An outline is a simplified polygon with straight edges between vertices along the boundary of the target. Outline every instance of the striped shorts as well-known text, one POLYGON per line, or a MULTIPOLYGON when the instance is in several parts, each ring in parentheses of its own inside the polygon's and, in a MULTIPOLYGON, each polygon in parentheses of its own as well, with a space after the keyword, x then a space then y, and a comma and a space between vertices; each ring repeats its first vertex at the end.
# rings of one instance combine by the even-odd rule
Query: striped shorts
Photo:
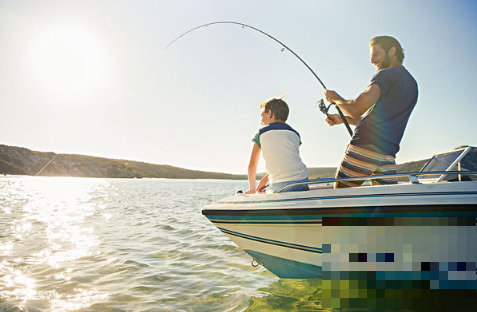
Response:
MULTIPOLYGON (((365 176, 375 175, 394 174, 398 173, 395 161, 395 157, 386 154, 379 148, 373 145, 356 146, 349 144, 343 158, 339 169, 336 174, 336 178, 341 178, 365 176)), ((360 186, 365 180, 356 180, 352 181, 336 182, 335 187, 351 187, 360 186)), ((398 178, 390 178, 388 179, 372 179, 372 185, 393 184, 398 184, 398 178)))

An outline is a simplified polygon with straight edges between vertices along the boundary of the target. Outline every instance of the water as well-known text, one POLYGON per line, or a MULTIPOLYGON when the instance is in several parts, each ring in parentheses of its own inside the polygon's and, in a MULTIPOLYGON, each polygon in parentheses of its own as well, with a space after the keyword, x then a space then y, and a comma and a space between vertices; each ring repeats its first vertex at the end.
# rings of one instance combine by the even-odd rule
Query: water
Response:
POLYGON ((279 279, 262 267, 252 268, 250 257, 236 246, 201 214, 202 207, 247 187, 247 181, 128 179, 108 179, 21 177, 1 177, 0 182, 0 311, 221 311, 287 311, 420 311, 404 309, 321 309, 322 279, 279 279))
POLYGON ((142 179, 138 180, 28 177, 2 177, 0 184, 0 311, 265 311, 311 311, 319 309, 321 300, 321 280, 281 280, 261 267, 255 268, 250 265, 252 259, 236 246, 201 214, 202 207, 248 186, 246 181, 211 181, 142 179))

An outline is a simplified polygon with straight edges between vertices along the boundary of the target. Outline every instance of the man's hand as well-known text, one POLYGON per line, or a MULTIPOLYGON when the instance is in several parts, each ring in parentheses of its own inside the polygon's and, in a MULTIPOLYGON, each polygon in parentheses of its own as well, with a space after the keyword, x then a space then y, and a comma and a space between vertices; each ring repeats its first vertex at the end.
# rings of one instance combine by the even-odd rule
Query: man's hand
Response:
POLYGON ((332 103, 340 104, 345 101, 344 100, 339 94, 332 90, 329 90, 325 89, 324 92, 325 97, 327 101, 327 102, 332 103))
POLYGON ((340 115, 338 114, 330 114, 326 115, 328 116, 325 120, 329 125, 330 126, 338 125, 343 123, 343 121, 340 115))

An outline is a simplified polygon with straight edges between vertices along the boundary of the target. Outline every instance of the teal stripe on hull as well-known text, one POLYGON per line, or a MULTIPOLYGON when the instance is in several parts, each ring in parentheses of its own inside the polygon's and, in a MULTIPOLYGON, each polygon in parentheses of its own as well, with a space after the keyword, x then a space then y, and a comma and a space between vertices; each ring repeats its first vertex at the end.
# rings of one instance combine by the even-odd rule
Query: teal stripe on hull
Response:
POLYGON ((273 240, 255 236, 245 234, 233 231, 228 230, 220 227, 217 228, 223 232, 223 233, 243 238, 263 243, 275 245, 290 248, 307 251, 309 252, 322 253, 322 248, 308 246, 290 243, 281 241, 273 240))
POLYGON ((322 220, 322 217, 313 215, 305 216, 282 215, 270 216, 232 216, 225 216, 205 215, 211 222, 234 223, 248 222, 253 223, 274 223, 278 224, 285 223, 292 223, 317 224, 321 224, 322 220))
POLYGON ((320 215, 298 216, 275 216, 233 215, 233 211, 229 216, 209 214, 205 215, 212 223, 244 223, 283 224, 318 224, 322 223, 322 217, 359 217, 363 218, 372 217, 477 217, 477 211, 473 212, 450 211, 442 212, 435 212, 431 211, 427 212, 386 212, 356 213, 338 214, 320 215))
POLYGON ((245 250, 247 253, 263 265, 267 269, 271 272, 276 275, 280 278, 318 278, 322 276, 322 267, 313 265, 306 263, 291 260, 279 257, 269 255, 259 252, 251 250, 245 250))

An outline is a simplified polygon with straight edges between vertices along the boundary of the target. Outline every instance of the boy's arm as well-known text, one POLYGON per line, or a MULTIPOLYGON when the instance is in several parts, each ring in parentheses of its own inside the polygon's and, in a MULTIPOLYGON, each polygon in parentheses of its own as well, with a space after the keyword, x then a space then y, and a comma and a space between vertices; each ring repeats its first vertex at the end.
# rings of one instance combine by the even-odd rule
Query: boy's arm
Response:
POLYGON ((254 142, 252 151, 248 168, 248 172, 249 190, 244 193, 249 194, 255 194, 256 190, 255 191, 256 179, 256 172, 261 151, 261 148, 255 143, 254 142))

